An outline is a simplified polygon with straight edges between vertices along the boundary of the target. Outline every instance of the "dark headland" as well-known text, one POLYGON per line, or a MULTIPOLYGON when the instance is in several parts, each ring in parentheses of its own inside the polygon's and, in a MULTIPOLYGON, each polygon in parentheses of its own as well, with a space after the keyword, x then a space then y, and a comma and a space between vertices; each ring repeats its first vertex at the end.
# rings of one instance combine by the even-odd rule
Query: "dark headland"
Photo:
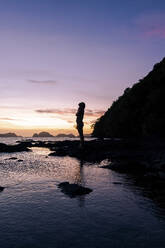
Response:
POLYGON ((98 137, 116 137, 123 138, 150 137, 148 138, 155 137, 159 138, 164 137, 165 139, 165 57, 160 63, 156 64, 151 72, 137 83, 132 86, 134 87, 125 89, 124 94, 114 101, 112 105, 105 113, 105 114, 98 119, 94 126, 93 132, 93 136, 98 137))

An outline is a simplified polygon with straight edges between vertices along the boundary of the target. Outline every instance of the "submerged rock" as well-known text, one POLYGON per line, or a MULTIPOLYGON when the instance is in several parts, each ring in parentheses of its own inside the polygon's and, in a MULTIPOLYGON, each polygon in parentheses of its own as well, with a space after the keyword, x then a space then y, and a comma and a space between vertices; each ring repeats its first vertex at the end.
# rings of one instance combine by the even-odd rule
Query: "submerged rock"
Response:
POLYGON ((113 184, 118 185, 122 185, 122 183, 120 182, 113 182, 113 184))
POLYGON ((17 160, 17 157, 12 157, 10 158, 8 159, 10 160, 17 160))
POLYGON ((0 192, 2 192, 5 188, 1 186, 0 187, 0 192))
POLYGON ((66 194, 71 197, 75 197, 79 195, 81 195, 88 194, 92 192, 92 189, 81 186, 77 184, 71 184, 68 182, 63 182, 58 185, 58 186, 64 194, 66 194))

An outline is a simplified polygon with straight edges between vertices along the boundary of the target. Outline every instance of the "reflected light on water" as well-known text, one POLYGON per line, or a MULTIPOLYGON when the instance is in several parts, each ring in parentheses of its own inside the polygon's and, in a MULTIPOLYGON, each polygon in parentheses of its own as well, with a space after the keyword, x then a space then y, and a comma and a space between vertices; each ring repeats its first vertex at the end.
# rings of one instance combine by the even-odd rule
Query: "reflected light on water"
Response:
POLYGON ((162 212, 155 206, 150 198, 144 197, 145 189, 140 187, 123 175, 105 169, 99 168, 99 165, 85 165, 76 159, 68 157, 49 157, 49 149, 43 148, 32 148, 32 152, 26 152, 11 154, 0 154, 0 185, 6 187, 4 191, 0 193, 0 200, 1 208, 0 215, 1 223, 0 230, 1 234, 0 238, 0 242, 3 248, 13 247, 17 248, 22 247, 57 247, 60 243, 60 247, 85 248, 90 241, 90 248, 102 247, 106 248, 113 247, 139 248, 143 242, 144 247, 161 247, 162 242, 165 242, 165 220, 163 220, 162 212), (62 193, 57 186, 59 182, 69 181, 71 183, 77 183, 90 188, 94 191, 88 195, 74 198, 70 198, 62 193), (10 157, 16 157, 17 159, 11 161, 10 157), (18 233, 22 234, 24 238, 18 237, 18 233), (67 244, 63 244, 63 240, 67 240, 67 244), (34 238, 29 242, 29 236, 34 238), (14 242, 16 236, 17 238, 16 244, 14 242), (18 162, 19 159, 24 161, 18 162), (113 184, 117 182, 121 184, 113 184))

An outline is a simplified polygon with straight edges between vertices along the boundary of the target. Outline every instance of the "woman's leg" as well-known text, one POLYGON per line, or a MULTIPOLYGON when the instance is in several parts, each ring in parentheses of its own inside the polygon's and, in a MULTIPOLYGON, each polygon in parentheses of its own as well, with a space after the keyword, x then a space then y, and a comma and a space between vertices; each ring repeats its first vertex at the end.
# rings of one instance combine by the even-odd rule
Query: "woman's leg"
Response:
POLYGON ((80 144, 82 148, 84 145, 84 138, 83 131, 83 127, 80 128, 79 126, 78 130, 80 138, 80 144))

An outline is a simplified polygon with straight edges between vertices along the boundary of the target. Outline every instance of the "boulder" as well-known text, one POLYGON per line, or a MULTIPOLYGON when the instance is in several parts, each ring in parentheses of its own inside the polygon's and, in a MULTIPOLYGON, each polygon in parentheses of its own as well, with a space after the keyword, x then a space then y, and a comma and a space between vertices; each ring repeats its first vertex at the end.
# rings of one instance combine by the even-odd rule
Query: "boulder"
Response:
POLYGON ((23 160, 22 159, 18 159, 18 162, 23 162, 23 160))
POLYGON ((10 157, 9 160, 17 160, 17 157, 10 157))
POLYGON ((21 143, 14 145, 9 145, 1 143, 0 144, 0 152, 5 152, 9 153, 16 152, 29 151, 28 146, 27 142, 25 145, 25 143, 21 143))
POLYGON ((161 172, 163 171, 159 172, 158 171, 158 175, 160 179, 165 180, 165 172, 161 172))
POLYGON ((1 186, 0 187, 0 192, 2 192, 5 188, 1 186))
POLYGON ((71 197, 75 197, 81 195, 90 194, 88 193, 92 192, 92 189, 84 187, 80 185, 76 184, 71 184, 68 182, 63 182, 58 185, 58 186, 64 194, 65 194, 71 197))

